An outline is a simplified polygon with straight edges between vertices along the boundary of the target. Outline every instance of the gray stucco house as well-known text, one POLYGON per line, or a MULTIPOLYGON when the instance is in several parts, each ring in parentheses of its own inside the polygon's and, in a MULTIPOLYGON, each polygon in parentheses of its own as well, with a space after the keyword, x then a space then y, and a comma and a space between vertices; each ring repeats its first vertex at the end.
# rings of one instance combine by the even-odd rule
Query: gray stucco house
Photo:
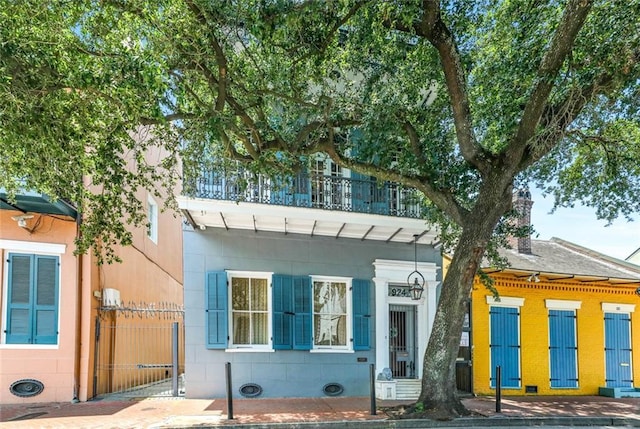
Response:
POLYGON ((415 191, 341 169, 326 158, 315 157, 308 171, 288 180, 274 181, 246 173, 239 168, 202 171, 201 177, 187 179, 184 193, 178 201, 186 220, 184 231, 185 347, 186 396, 190 398, 214 398, 226 396, 225 365, 230 363, 234 396, 287 397, 317 397, 327 395, 368 396, 371 364, 375 367, 377 397, 387 399, 415 398, 420 391, 421 363, 432 326, 441 278, 442 257, 435 243, 435 230, 424 221, 419 196, 415 191), (416 269, 424 278, 424 291, 419 299, 413 299, 409 284, 416 269))

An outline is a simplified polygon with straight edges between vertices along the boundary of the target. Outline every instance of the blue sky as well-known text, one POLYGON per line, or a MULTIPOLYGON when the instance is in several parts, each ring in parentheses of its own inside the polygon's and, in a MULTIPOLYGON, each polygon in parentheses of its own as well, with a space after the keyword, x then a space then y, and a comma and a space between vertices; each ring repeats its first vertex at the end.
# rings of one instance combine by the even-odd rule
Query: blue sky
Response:
POLYGON ((623 218, 617 219, 610 226, 606 226, 606 221, 597 219, 594 209, 578 205, 574 208, 560 208, 553 214, 549 214, 553 204, 553 199, 550 195, 543 199, 541 192, 536 189, 531 189, 533 202, 531 220, 538 236, 534 234, 532 238, 545 239, 556 237, 623 260, 640 247, 640 213, 635 217, 632 223, 623 218))

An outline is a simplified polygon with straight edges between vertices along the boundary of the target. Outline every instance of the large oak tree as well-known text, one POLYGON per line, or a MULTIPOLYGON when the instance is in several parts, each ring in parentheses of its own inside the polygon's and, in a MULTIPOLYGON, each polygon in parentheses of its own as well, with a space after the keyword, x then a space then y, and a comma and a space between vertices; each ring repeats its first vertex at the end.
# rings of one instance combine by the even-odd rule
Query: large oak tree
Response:
POLYGON ((483 256, 492 249, 494 236, 505 229, 514 187, 532 183, 555 195, 557 205, 569 205, 576 200, 597 208, 598 215, 607 220, 640 212, 640 117, 640 3, 636 0, 459 1, 273 0, 186 0, 20 1, 0 0, 0 185, 13 193, 23 186, 75 202, 85 218, 79 251, 101 242, 103 248, 130 240, 124 223, 144 224, 143 207, 134 199, 136 188, 150 188, 158 179, 170 190, 176 185, 178 156, 182 158, 185 174, 196 174, 204 160, 236 159, 258 172, 295 171, 315 153, 325 153, 340 166, 419 189, 430 206, 431 222, 440 222, 442 236, 452 243, 453 259, 444 283, 423 367, 422 391, 416 409, 427 410, 432 417, 466 414, 455 392, 455 362, 463 320, 464 304, 483 256), (172 155, 152 165, 143 157, 149 145, 163 146, 172 155), (152 126, 148 139, 132 139, 133 131, 152 126))

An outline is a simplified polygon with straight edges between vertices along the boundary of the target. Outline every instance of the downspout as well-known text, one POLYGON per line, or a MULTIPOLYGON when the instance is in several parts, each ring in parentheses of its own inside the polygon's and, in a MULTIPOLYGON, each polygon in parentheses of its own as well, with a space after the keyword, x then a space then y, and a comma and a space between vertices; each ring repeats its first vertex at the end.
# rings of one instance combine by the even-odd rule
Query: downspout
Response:
MULTIPOLYGON (((76 316, 76 340, 74 343, 75 348, 74 365, 74 395, 72 403, 79 403, 79 396, 81 369, 82 335, 82 290, 83 278, 82 274, 84 254, 78 254, 76 257, 76 287, 77 291, 76 316)), ((81 237, 81 226, 82 222, 80 213, 78 214, 76 220, 76 241, 79 241, 81 237)))

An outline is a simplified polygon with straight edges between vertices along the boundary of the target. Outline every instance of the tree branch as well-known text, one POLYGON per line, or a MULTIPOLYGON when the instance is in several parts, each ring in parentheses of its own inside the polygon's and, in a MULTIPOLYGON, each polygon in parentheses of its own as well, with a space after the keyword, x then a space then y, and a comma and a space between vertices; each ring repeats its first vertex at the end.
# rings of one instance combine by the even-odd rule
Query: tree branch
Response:
POLYGON ((573 47, 575 40, 587 17, 592 5, 592 0, 570 0, 565 9, 563 15, 551 41, 550 45, 541 62, 537 74, 537 81, 522 114, 522 118, 517 131, 509 146, 506 154, 507 158, 522 160, 526 146, 534 135, 553 87, 555 78, 573 47))
POLYGON ((594 96, 605 91, 605 88, 610 89, 614 83, 612 77, 607 74, 603 74, 592 83, 569 93, 562 102, 554 106, 547 106, 543 115, 540 121, 544 131, 533 138, 529 139, 519 165, 520 169, 524 169, 538 161, 557 145, 558 141, 563 138, 569 125, 573 122, 588 102, 594 98, 594 96))
POLYGON ((478 145, 473 128, 471 110, 467 90, 466 75, 454 37, 441 18, 438 0, 423 0, 423 12, 420 22, 416 23, 413 29, 417 35, 424 37, 435 47, 439 54, 451 104, 458 143, 462 154, 466 161, 478 169, 484 177, 488 173, 490 166, 486 159, 491 156, 478 145))
POLYGON ((324 40, 321 46, 316 51, 312 53, 310 52, 297 59, 294 63, 298 63, 306 59, 312 55, 315 55, 324 52, 328 47, 333 35, 357 13, 366 3, 370 2, 370 0, 360 0, 355 3, 343 17, 337 20, 329 31, 324 40))
POLYGON ((426 160, 425 160, 423 152, 420 147, 419 137, 413 125, 410 122, 406 121, 402 124, 407 133, 410 143, 412 151, 417 160, 421 164, 426 164, 426 160))
POLYGON ((210 30, 211 25, 204 11, 199 8, 192 0, 185 0, 185 2, 194 15, 199 24, 202 26, 203 30, 208 36, 212 47, 215 53, 216 61, 218 68, 217 91, 217 97, 215 106, 216 110, 220 112, 224 109, 227 85, 227 60, 221 45, 215 36, 210 30))
POLYGON ((326 140, 321 146, 323 151, 326 152, 335 163, 349 169, 365 174, 418 189, 430 200, 449 215, 453 221, 462 226, 469 212, 460 205, 449 192, 434 189, 426 178, 398 173, 388 169, 384 169, 372 164, 359 162, 341 155, 336 149, 333 141, 326 140))

